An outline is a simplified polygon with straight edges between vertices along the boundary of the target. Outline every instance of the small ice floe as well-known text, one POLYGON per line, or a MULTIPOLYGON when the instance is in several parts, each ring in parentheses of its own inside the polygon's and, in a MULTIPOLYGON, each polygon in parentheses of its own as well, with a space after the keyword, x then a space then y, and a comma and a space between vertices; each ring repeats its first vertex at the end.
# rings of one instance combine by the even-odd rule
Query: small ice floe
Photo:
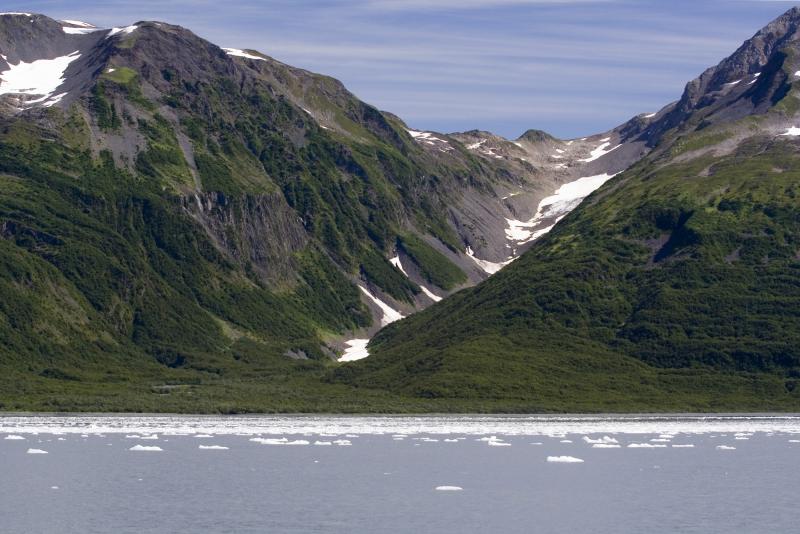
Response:
POLYGON ((671 438, 654 438, 649 441, 656 443, 667 443, 671 441, 671 438))
POLYGON ((450 443, 456 443, 460 440, 456 439, 452 439, 446 438, 448 439, 444 439, 443 442, 450 443))
POLYGON ((602 437, 595 439, 585 436, 581 439, 588 444, 619 444, 618 440, 612 437, 606 435, 602 437))
POLYGON ((546 461, 552 463, 584 463, 585 460, 571 456, 548 456, 546 461))
POLYGON ((540 446, 544 444, 541 442, 533 442, 529 444, 535 446, 540 446))
POLYGON ((349 440, 345 439, 341 439, 339 440, 335 440, 332 442, 334 445, 341 446, 351 446, 352 442, 349 440))
POLYGON ((64 441, 67 439, 63 437, 58 437, 57 440, 60 441, 64 441))
POLYGON ((626 446, 629 448, 665 448, 668 446, 664 444, 654 443, 631 443, 626 446))
POLYGON ((392 439, 395 441, 403 441, 406 439, 402 437, 393 437, 392 439))
POLYGON ((459 486, 444 485, 442 486, 438 486, 434 489, 437 491, 463 491, 463 488, 459 486))
POLYGON ((135 434, 125 435, 125 439, 141 439, 142 436, 135 434))
POLYGON ((59 486, 51 486, 50 490, 51 489, 54 490, 58 490, 59 488, 59 486))
POLYGON ((779 135, 783 136, 800 136, 800 127, 795 127, 793 126, 788 128, 786 132, 782 134, 779 135))
POLYGON ((213 436, 209 434, 197 434, 192 437, 196 438, 212 438, 213 436))
POLYGON ((35 448, 30 448, 27 450, 27 454, 48 454, 48 452, 44 450, 35 448))
POLYGON ((155 446, 135 445, 129 449, 130 451, 151 452, 160 452, 164 450, 157 446, 155 446))
POLYGON ((279 438, 266 438, 256 437, 249 439, 249 441, 259 443, 265 445, 284 445, 290 441, 285 437, 279 438))
POLYGON ((510 447, 511 445, 512 444, 506 442, 500 441, 491 441, 487 442, 488 447, 489 446, 496 447, 510 447))
POLYGON ((315 447, 316 446, 330 446, 334 444, 330 441, 320 441, 318 440, 314 442, 315 447))
POLYGON ((25 440, 25 438, 23 436, 11 434, 12 435, 8 435, 3 439, 8 440, 25 440))
POLYGON ((158 440, 159 438, 160 437, 156 434, 151 434, 153 435, 143 435, 138 439, 145 440, 158 440))
POLYGON ((570 444, 574 442, 573 441, 568 439, 562 439, 564 440, 560 440, 560 443, 570 444))
POLYGON ((241 57, 254 60, 266 61, 266 59, 262 57, 254 55, 255 54, 250 54, 242 50, 233 48, 222 48, 228 55, 232 56, 241 57))
POLYGON ((603 448, 601 449, 621 448, 621 445, 613 443, 594 443, 593 445, 592 443, 592 448, 603 448))
POLYGON ((719 445, 715 447, 718 450, 736 450, 736 447, 724 445, 719 445))
POLYGON ((197 447, 201 450, 229 450, 229 447, 225 446, 213 445, 200 445, 197 447))
POLYGON ((694 448, 694 444, 672 444, 671 447, 674 448, 694 448))

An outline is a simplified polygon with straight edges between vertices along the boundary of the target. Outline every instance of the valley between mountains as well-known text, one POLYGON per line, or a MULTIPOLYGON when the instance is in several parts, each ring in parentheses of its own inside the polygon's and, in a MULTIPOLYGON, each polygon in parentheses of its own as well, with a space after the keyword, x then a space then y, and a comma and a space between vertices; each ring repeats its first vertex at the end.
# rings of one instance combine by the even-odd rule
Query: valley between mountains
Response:
POLYGON ((562 141, 534 128, 512 141, 480 130, 452 133, 421 131, 355 97, 338 80, 286 65, 254 50, 223 49, 180 27, 150 20, 112 29, 25 13, 0 14, 0 406, 2 410, 196 412, 533 412, 795 410, 800 406, 800 47, 800 9, 793 8, 757 33, 729 57, 691 81, 678 101, 644 113, 605 133, 562 141))

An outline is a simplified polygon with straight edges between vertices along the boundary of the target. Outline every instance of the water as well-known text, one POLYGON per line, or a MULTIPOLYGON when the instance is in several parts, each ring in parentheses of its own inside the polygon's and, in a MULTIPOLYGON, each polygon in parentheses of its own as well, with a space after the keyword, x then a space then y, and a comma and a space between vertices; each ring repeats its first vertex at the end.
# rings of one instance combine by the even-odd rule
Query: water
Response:
POLYGON ((6 417, 0 417, 0 531, 4 533, 57 532, 338 532, 565 532, 668 532, 796 532, 796 497, 800 489, 800 417, 312 417, 6 417), (582 463, 547 462, 549 457, 581 458, 582 463), (136 446, 161 448, 157 451, 131 451, 136 446), (462 491, 439 491, 440 486, 461 487, 462 491), (42 449, 49 454, 28 454, 28 449, 42 449), (25 439, 4 439, 11 434, 25 439))

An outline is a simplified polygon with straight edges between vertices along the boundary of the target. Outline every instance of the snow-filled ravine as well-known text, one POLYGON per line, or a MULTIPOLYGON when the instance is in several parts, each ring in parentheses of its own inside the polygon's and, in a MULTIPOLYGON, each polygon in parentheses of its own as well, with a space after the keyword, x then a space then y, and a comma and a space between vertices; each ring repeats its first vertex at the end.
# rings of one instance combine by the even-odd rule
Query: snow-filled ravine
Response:
POLYGON ((520 247, 534 241, 549 232, 561 219, 572 211, 588 196, 617 174, 601 174, 581 178, 563 185, 552 195, 542 199, 533 218, 527 221, 522 221, 511 219, 506 219, 507 225, 506 236, 511 253, 505 262, 492 262, 476 257, 471 248, 467 247, 465 253, 482 269, 489 274, 495 273, 518 257, 520 247))

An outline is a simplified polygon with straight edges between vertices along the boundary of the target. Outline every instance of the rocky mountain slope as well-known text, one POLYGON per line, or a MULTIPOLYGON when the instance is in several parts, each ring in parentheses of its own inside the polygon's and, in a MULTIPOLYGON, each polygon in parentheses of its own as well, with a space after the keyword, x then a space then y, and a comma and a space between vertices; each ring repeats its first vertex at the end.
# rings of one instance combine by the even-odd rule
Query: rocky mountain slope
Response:
POLYGON ((334 372, 340 382, 417 399, 435 399, 441 406, 497 406, 524 411, 669 410, 796 410, 800 403, 800 177, 800 9, 793 8, 745 42, 735 53, 688 84, 681 99, 635 127, 632 142, 653 149, 629 169, 605 183, 519 259, 483 283, 382 331, 371 343, 372 357, 334 372))
POLYGON ((0 400, 7 408, 166 409, 222 410, 229 409, 319 409, 339 396, 350 399, 351 387, 318 382, 352 338, 365 339, 382 326, 482 280, 519 255, 605 177, 622 170, 650 148, 634 138, 650 121, 641 117, 609 133, 581 140, 561 141, 533 131, 513 142, 477 132, 450 135, 412 130, 397 117, 358 100, 336 80, 285 65, 254 50, 222 49, 182 28, 155 21, 104 30, 80 21, 56 21, 40 14, 0 14, 0 370, 0 400), (560 197, 555 190, 589 176, 596 177, 560 197))

